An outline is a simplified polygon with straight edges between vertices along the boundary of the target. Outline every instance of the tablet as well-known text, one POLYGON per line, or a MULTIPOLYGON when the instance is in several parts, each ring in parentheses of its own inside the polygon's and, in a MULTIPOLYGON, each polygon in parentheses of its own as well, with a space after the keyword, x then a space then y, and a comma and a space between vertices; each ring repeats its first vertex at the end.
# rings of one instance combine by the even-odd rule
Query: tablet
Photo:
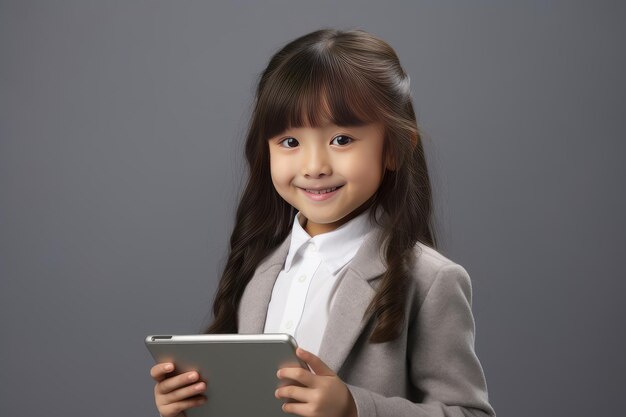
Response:
POLYGON ((206 396, 208 401, 198 407, 193 407, 185 411, 186 417, 239 417, 244 416, 285 417, 281 408, 286 399, 277 399, 274 395, 275 389, 290 382, 277 379, 276 372, 283 367, 301 367, 308 370, 308 365, 297 357, 295 352, 297 345, 296 341, 290 334, 270 334, 151 335, 145 339, 145 343, 156 362, 171 362, 175 364, 174 375, 194 370, 199 372, 201 381, 207 382, 206 396))

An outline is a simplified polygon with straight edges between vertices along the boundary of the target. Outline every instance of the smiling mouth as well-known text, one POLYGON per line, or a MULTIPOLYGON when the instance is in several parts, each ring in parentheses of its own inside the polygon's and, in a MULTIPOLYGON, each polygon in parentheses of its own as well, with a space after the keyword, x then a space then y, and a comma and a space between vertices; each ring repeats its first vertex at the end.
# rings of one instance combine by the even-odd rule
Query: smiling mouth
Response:
POLYGON ((308 189, 304 189, 306 192, 314 194, 324 194, 332 192, 342 187, 344 185, 340 186, 324 189, 320 190, 308 189))

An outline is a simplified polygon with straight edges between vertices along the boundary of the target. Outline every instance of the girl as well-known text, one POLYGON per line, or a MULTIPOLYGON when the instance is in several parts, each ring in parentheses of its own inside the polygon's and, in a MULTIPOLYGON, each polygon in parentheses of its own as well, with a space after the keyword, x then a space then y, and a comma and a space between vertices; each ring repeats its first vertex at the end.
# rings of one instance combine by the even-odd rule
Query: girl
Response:
MULTIPOLYGON (((471 310, 471 284, 467 270, 437 252, 431 212, 431 188, 422 144, 413 108, 409 80, 391 46, 363 30, 340 31, 323 28, 292 41, 274 55, 259 79, 255 105, 244 149, 251 173, 237 210, 228 259, 213 304, 214 319, 206 333, 291 333, 300 345, 297 354, 313 369, 281 368, 276 377, 298 382, 275 390, 276 397, 286 413, 302 416, 336 417, 403 416, 496 416, 488 400, 484 373, 474 350, 474 321, 471 310)), ((180 416, 183 411, 203 403, 206 386, 195 371, 168 378, 174 364, 161 362, 150 369, 155 382, 155 400, 162 417, 180 416)))

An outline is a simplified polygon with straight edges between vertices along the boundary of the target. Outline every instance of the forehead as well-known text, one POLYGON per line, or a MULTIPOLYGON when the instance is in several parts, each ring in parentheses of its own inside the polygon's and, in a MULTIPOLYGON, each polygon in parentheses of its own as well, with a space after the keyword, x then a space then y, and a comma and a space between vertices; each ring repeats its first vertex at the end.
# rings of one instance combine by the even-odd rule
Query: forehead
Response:
POLYGON ((373 122, 362 125, 352 126, 343 126, 330 122, 326 122, 319 126, 312 126, 290 127, 285 129, 281 134, 282 135, 288 134, 293 135, 314 133, 323 136, 341 132, 351 133, 362 136, 371 135, 382 134, 384 130, 384 125, 380 122, 373 122))
POLYGON ((350 89, 345 85, 332 85, 331 80, 321 80, 317 83, 308 83, 291 94, 265 94, 266 99, 263 106, 262 124, 261 128, 262 136, 268 139, 287 133, 302 132, 318 132, 322 134, 335 129, 354 129, 364 132, 371 130, 373 124, 382 121, 376 106, 370 97, 362 91, 356 92, 350 89))

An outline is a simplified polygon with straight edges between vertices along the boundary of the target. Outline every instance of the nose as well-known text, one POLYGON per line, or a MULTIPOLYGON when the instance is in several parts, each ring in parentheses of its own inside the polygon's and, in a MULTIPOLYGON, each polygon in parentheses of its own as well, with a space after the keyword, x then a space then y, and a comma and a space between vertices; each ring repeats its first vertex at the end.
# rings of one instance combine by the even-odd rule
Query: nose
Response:
POLYGON ((303 176, 310 178, 318 178, 332 174, 332 171, 328 153, 319 147, 312 147, 303 152, 302 171, 303 176))

